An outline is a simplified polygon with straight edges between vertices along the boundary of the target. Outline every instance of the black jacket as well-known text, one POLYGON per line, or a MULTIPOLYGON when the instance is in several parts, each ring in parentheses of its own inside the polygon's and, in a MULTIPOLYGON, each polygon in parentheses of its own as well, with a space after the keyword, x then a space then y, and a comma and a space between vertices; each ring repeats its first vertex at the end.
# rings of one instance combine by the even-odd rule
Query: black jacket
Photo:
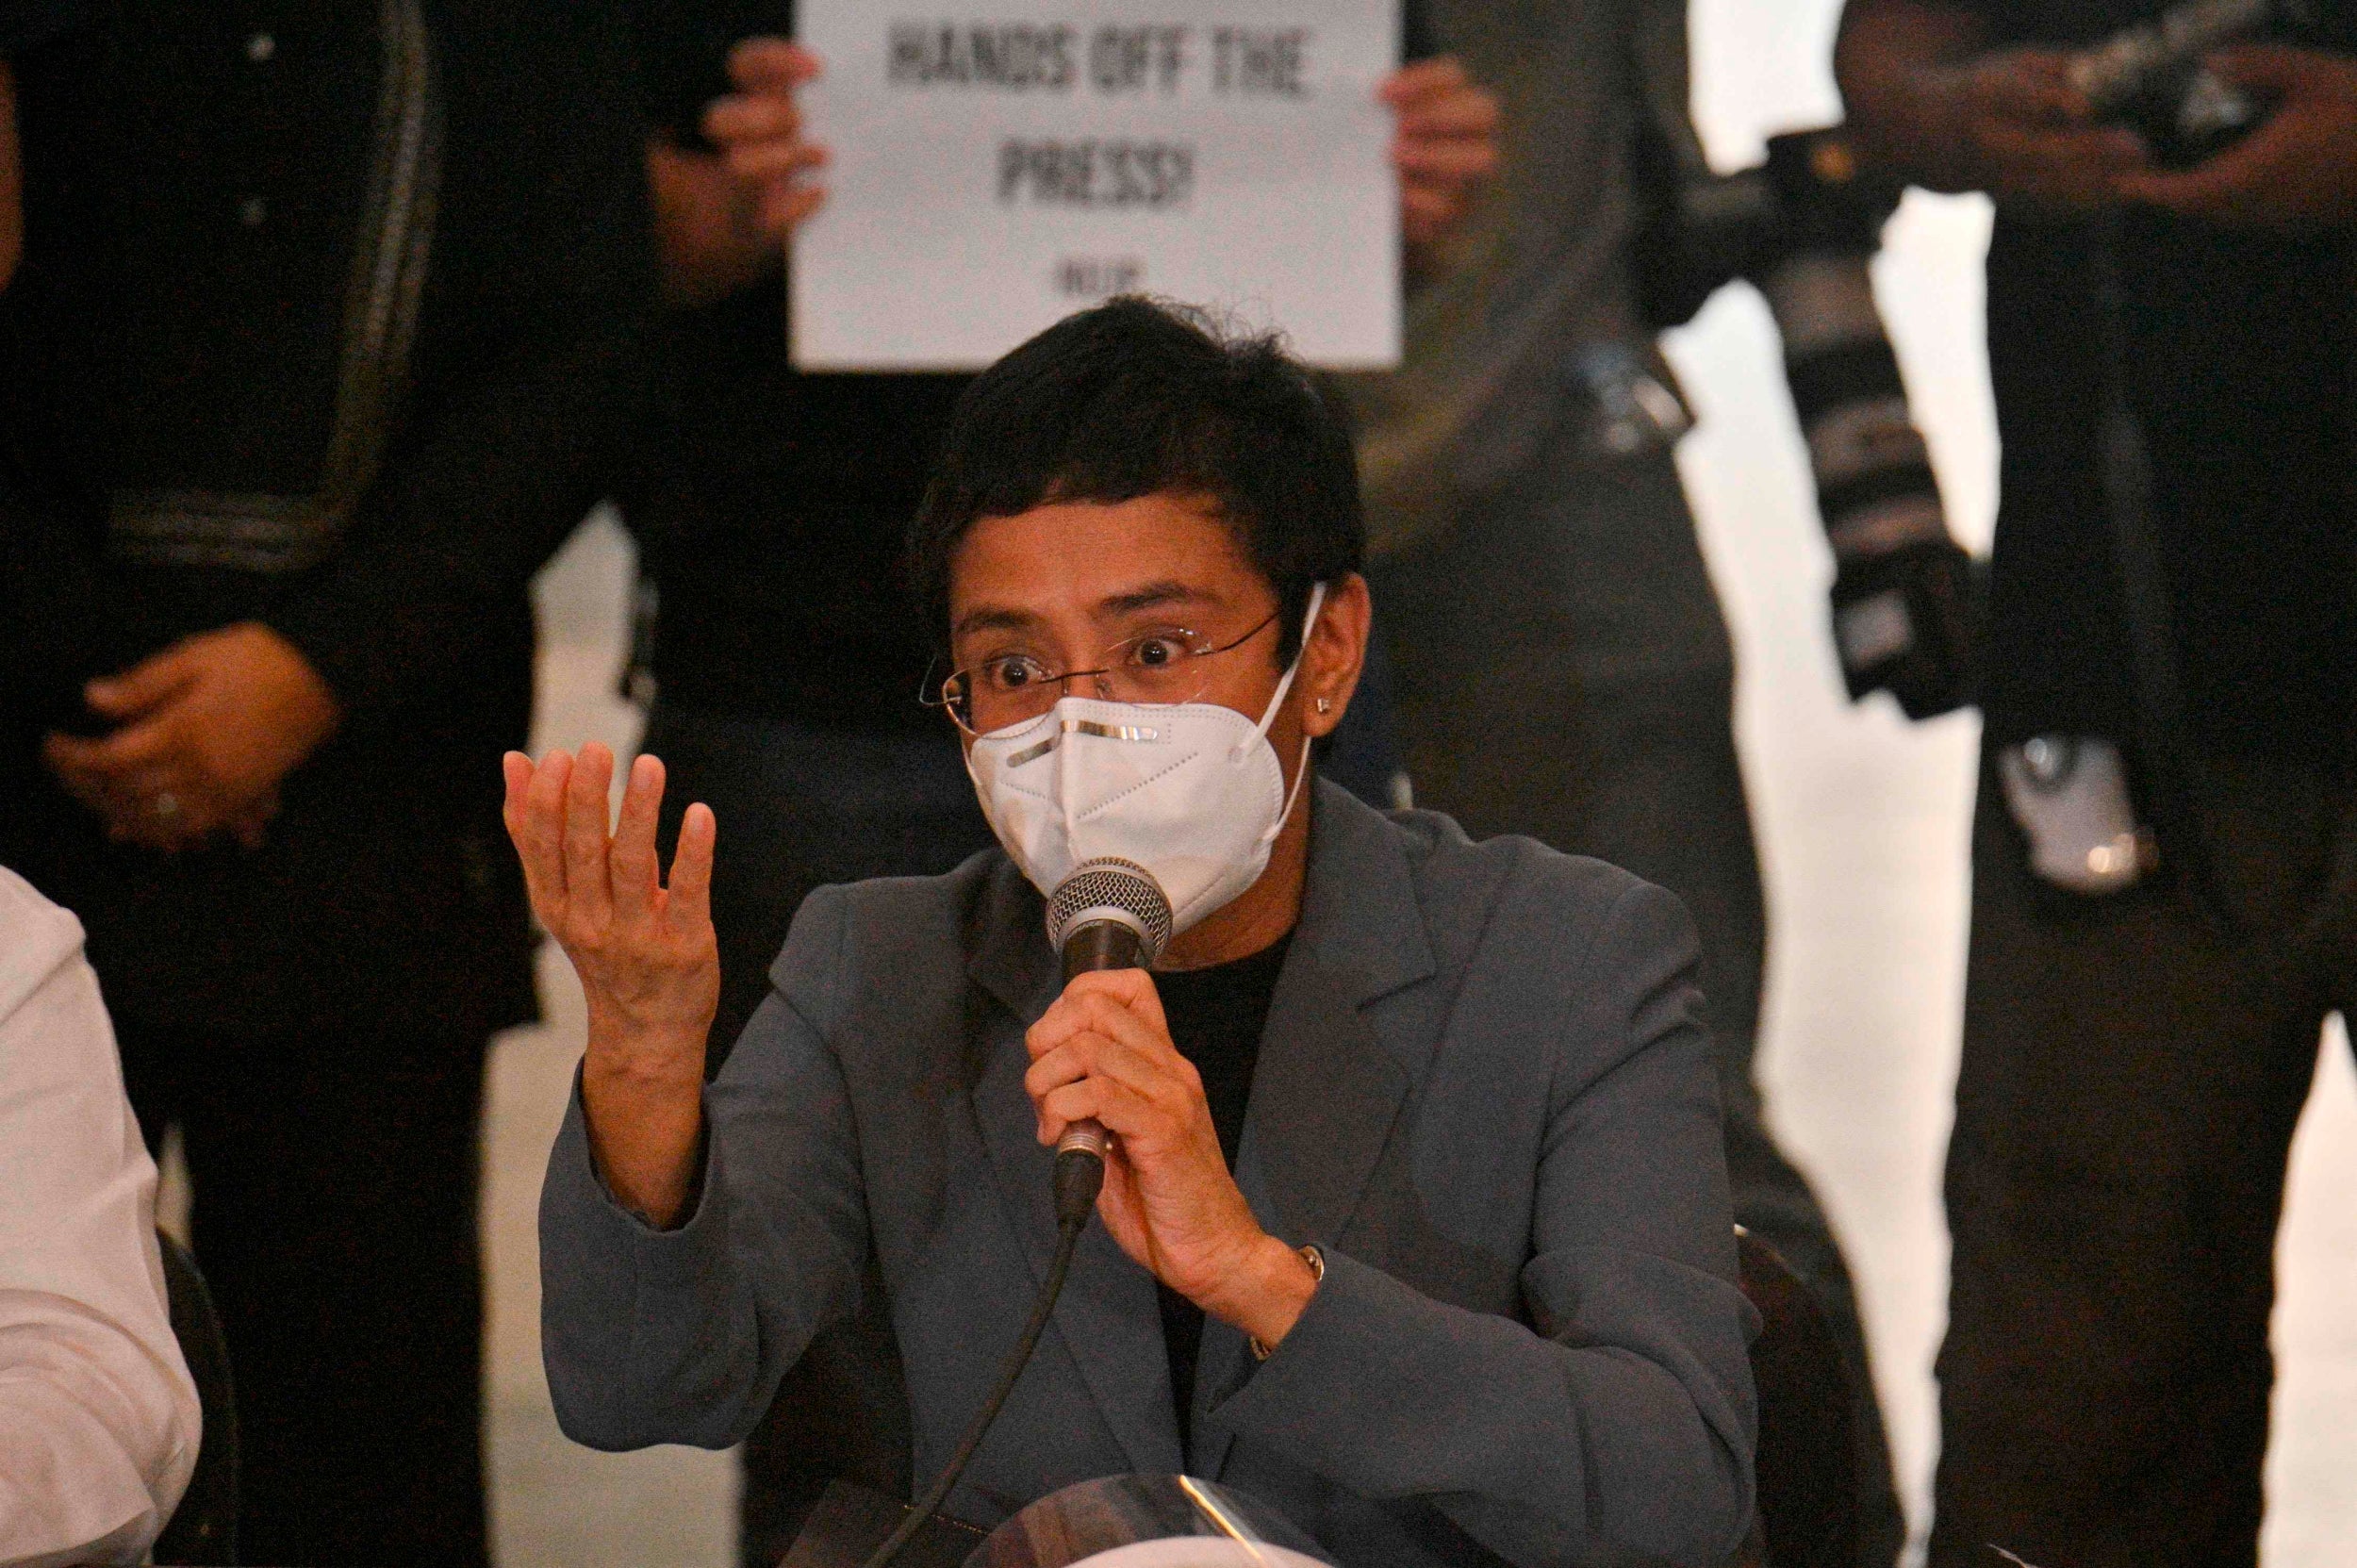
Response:
MULTIPOLYGON (((2213 752, 2276 754, 2345 767, 2357 758, 2357 229, 2295 235, 2231 229, 2150 208, 2129 208, 2111 225, 2001 207, 1987 256, 1987 332, 2002 455, 1984 701, 1991 737, 2007 742, 2052 732, 2102 734, 2144 747, 2184 743, 2213 752), (2147 735, 2108 489, 2105 406, 2118 399, 2133 412, 2151 466, 2150 514, 2140 528, 2165 579, 2158 586, 2186 718, 2183 736, 2147 735)), ((2029 43, 2082 48, 2167 9, 2158 0, 1956 0, 1986 20, 1991 48, 2029 43)), ((2344 51, 2357 47, 2357 7, 2321 0, 2300 42, 2344 51)))
POLYGON ((91 587, 74 603, 62 570, 19 586, 20 616, 42 647, 69 624, 81 644, 7 716, 0 851, 84 919, 114 1010, 148 1024, 290 1030, 331 1022, 485 1030, 530 1015, 529 934, 519 883, 499 826, 498 753, 525 740, 533 673, 528 580, 596 499, 600 454, 613 444, 624 371, 653 296, 632 67, 618 7, 585 0, 358 0, 332 8, 266 0, 127 0, 115 23, 18 62, 27 205, 27 262, 0 309, 8 463, 24 496, 16 522, 85 563, 91 587), (73 716, 72 683, 131 663, 191 633, 251 619, 300 647, 344 703, 342 731, 288 780, 267 848, 165 857, 106 846, 93 821, 50 784, 32 757, 41 728, 73 716))

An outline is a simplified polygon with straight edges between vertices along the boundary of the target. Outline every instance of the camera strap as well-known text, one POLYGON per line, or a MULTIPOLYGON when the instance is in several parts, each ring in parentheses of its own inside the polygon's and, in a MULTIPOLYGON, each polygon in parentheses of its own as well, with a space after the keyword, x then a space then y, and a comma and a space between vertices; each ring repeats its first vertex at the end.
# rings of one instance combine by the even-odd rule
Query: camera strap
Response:
POLYGON ((2193 831, 2184 767, 2187 736, 2170 599, 2151 526, 2154 476, 2144 429, 2130 394, 2129 358, 2122 289, 2118 273, 2117 220, 2107 215, 2097 223, 2089 259, 2099 334, 2101 476, 2115 567, 2130 646, 2132 695, 2142 767, 2157 828, 2177 856, 2187 853, 2184 835, 2193 831))

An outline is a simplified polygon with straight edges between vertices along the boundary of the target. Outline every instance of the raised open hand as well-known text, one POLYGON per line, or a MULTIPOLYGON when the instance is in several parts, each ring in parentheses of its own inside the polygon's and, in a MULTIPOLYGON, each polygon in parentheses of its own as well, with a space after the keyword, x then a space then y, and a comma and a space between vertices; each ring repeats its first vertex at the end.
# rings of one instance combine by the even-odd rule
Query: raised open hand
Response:
POLYGON ((719 965, 708 903, 716 824, 708 807, 692 804, 685 814, 668 887, 662 878, 654 838, 665 774, 660 760, 644 754, 634 762, 616 827, 607 830, 613 754, 593 742, 576 757, 556 751, 536 765, 520 752, 504 757, 504 822, 520 858, 534 912, 569 956, 584 988, 589 1025, 582 1088, 593 1148, 616 1198, 657 1224, 668 1224, 684 1207, 692 1181, 706 1040, 718 999, 719 965))

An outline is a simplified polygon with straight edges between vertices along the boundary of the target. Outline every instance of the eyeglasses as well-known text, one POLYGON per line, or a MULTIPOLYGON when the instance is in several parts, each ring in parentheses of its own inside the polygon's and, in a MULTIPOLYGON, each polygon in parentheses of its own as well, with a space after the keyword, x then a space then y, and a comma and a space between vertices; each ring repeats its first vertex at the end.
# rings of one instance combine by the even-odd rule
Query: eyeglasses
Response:
POLYGON ((1096 668, 1055 672, 1030 653, 1004 653, 953 673, 941 685, 937 701, 966 733, 982 734, 1031 720, 1050 711, 1074 681, 1094 681, 1096 696, 1103 700, 1151 704, 1178 704, 1196 700, 1207 689, 1211 672, 1202 661, 1243 646, 1277 621, 1276 611, 1250 630, 1224 644, 1189 629, 1170 627, 1135 635, 1103 650, 1096 668))

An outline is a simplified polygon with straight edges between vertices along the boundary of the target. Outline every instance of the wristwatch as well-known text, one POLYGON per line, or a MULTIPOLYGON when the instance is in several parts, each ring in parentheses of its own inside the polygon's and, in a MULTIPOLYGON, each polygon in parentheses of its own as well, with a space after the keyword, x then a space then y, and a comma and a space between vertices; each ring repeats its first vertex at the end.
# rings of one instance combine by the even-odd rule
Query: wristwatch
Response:
MULTIPOLYGON (((1321 1282, 1327 1270, 1321 1250, 1315 1245, 1303 1245, 1296 1249, 1311 1272, 1314 1285, 1321 1282)), ((1248 1338, 1249 1348, 1256 1362, 1265 1362, 1273 1352, 1273 1347, 1263 1344, 1256 1335, 1248 1338)))

